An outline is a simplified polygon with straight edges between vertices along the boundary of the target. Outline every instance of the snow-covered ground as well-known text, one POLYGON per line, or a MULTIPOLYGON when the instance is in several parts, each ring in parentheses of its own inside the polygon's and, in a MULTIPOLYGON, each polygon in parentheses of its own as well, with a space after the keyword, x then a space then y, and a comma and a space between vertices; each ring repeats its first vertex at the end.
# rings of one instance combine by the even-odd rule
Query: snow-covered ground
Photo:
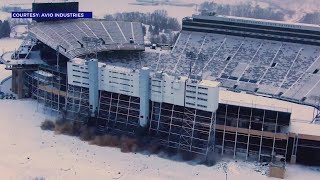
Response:
POLYGON ((28 30, 27 27, 28 29, 27 25, 17 25, 13 27, 11 31, 10 37, 17 38, 22 38, 22 37, 27 35, 28 30))
MULTIPOLYGON (((158 157, 157 155, 148 155, 129 153, 122 153, 118 148, 102 147, 91 145, 76 138, 62 135, 57 135, 50 131, 42 131, 39 126, 44 119, 49 119, 53 118, 49 114, 45 115, 41 110, 41 106, 37 106, 36 102, 31 100, 0 100, 0 111, 1 117, 0 124, 0 152, 2 155, 0 159, 0 165, 1 179, 31 179, 37 177, 44 177, 50 179, 140 179, 224 179, 225 175, 222 164, 226 164, 228 168, 228 180, 243 180, 252 179, 259 180, 270 179, 264 173, 267 168, 259 166, 253 162, 244 162, 240 160, 223 159, 212 167, 207 167, 203 165, 192 165, 192 163, 180 162, 158 157)), ((307 180, 320 179, 320 174, 319 170, 290 164, 287 168, 287 175, 286 179, 299 180, 303 179, 307 180)))
POLYGON ((0 56, 4 53, 2 52, 12 51, 18 48, 22 42, 22 40, 21 39, 7 38, 3 38, 1 39, 0 40, 0 56))
MULTIPOLYGON (((10 13, 2 12, 0 9, 0 20, 5 20, 9 18, 10 17, 10 13)), ((0 7, 1 9, 1 4, 0 7)))

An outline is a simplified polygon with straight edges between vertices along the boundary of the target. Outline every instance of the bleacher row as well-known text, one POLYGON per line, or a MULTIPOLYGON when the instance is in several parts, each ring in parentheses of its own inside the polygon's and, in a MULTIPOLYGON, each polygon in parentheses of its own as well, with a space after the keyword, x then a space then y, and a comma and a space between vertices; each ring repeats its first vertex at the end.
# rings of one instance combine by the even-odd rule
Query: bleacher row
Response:
POLYGON ((142 24, 138 22, 107 21, 99 20, 79 20, 77 21, 64 21, 53 23, 39 23, 31 27, 30 30, 31 35, 43 42, 55 50, 58 45, 62 46, 61 53, 71 59, 72 58, 82 55, 87 54, 91 47, 89 44, 87 47, 87 42, 82 41, 84 37, 90 37, 101 40, 97 48, 98 51, 115 50, 126 50, 135 49, 144 50, 144 39, 142 29, 142 24), (130 45, 130 38, 135 42, 130 45))
POLYGON ((170 54, 161 54, 158 64, 157 69, 167 71, 173 74, 179 74, 188 76, 191 68, 192 75, 199 75, 206 79, 215 79, 222 82, 223 86, 230 89, 248 91, 254 93, 266 94, 311 103, 315 103, 314 96, 320 96, 320 47, 315 46, 274 41, 248 38, 216 34, 211 34, 196 32, 182 31, 173 49, 170 54))

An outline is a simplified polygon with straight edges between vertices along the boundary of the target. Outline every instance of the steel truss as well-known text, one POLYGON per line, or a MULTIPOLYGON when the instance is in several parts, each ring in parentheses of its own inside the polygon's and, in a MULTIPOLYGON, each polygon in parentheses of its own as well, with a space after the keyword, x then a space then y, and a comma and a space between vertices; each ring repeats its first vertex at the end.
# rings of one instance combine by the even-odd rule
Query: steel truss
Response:
POLYGON ((86 121, 89 115, 90 115, 89 104, 89 89, 87 88, 70 85, 68 85, 67 92, 67 101, 65 105, 66 113, 66 118, 70 120, 77 121, 86 121))
POLYGON ((153 136, 160 139, 160 143, 166 146, 173 148, 191 152, 204 155, 207 155, 212 148, 214 139, 213 132, 213 127, 215 120, 215 113, 204 111, 199 110, 171 104, 165 103, 152 102, 151 120, 150 121, 149 133, 153 136))
POLYGON ((229 105, 220 104, 217 114, 217 119, 215 137, 215 151, 224 154, 233 156, 234 158, 241 156, 248 159, 271 162, 276 155, 283 156, 286 160, 289 136, 288 130, 290 115, 288 118, 286 113, 268 110, 259 109, 229 105))
MULTIPOLYGON (((64 108, 65 104, 65 99, 66 95, 65 91, 61 91, 65 88, 65 84, 62 84, 61 78, 57 73, 49 72, 55 75, 54 78, 48 78, 37 76, 35 75, 34 71, 25 71, 23 76, 24 78, 24 82, 23 80, 24 85, 23 89, 24 93, 24 97, 30 97, 37 100, 38 103, 42 103, 44 105, 45 109, 45 110, 49 110, 58 113, 64 108)), ((38 70, 42 70, 42 68, 38 66, 38 70)))
POLYGON ((100 91, 99 109, 98 114, 98 119, 97 124, 101 132, 112 131, 120 131, 129 133, 133 134, 139 126, 140 98, 136 97, 103 91, 100 91))

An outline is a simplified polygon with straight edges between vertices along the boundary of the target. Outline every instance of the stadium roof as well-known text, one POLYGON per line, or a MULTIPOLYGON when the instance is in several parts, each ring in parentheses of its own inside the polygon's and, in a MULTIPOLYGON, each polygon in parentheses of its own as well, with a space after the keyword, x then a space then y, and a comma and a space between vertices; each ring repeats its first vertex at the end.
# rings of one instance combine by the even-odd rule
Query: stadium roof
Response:
POLYGON ((208 19, 212 19, 226 21, 234 22, 238 22, 250 24, 264 25, 269 26, 282 27, 296 29, 303 29, 316 31, 320 31, 320 26, 318 25, 312 24, 296 23, 281 21, 270 20, 260 19, 248 18, 244 17, 228 16, 220 15, 210 16, 196 15, 191 16, 195 18, 208 19))

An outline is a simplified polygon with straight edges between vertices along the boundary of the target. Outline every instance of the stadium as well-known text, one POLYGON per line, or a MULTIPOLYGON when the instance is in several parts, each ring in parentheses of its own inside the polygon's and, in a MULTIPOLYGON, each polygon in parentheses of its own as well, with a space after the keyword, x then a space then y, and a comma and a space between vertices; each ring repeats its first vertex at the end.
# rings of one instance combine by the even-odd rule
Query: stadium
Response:
MULTIPOLYGON (((207 156, 212 152, 263 162, 285 161, 295 163, 319 165, 320 159, 320 134, 319 127, 316 123, 319 118, 320 66, 320 27, 313 25, 288 23, 273 21, 221 16, 213 14, 201 14, 183 19, 181 32, 171 51, 152 50, 144 45, 144 38, 141 22, 108 21, 96 19, 81 19, 34 22, 29 28, 28 36, 16 51, 3 54, 1 60, 6 66, 6 70, 12 70, 12 90, 20 98, 34 98, 47 108, 60 114, 65 118, 72 121, 93 122, 102 133, 112 132, 134 134, 142 130, 155 139, 164 146, 207 156)), ((38 5, 47 5, 35 3, 34 8, 38 5)), ((70 3, 71 7, 79 4, 70 3)))

